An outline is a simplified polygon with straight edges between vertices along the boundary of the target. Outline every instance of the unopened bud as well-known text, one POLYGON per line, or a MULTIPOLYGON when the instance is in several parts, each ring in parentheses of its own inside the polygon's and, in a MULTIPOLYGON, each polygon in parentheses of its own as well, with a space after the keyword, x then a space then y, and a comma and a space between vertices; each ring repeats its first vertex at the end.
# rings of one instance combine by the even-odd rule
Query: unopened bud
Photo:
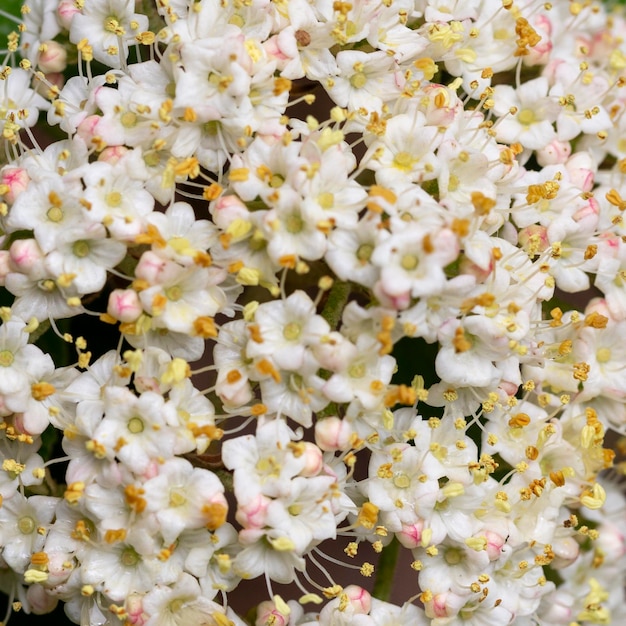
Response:
POLYGON ((347 420, 333 416, 316 421, 315 427, 315 441, 320 448, 325 451, 334 451, 339 450, 344 451, 350 448, 351 439, 354 431, 351 425, 347 420))
POLYGON ((38 66, 40 70, 47 74, 50 73, 59 73, 64 71, 67 66, 67 53, 65 47, 54 41, 48 41, 41 44, 40 49, 40 53, 38 59, 38 66))
POLYGON ((109 296, 107 312, 110 316, 123 323, 131 323, 137 320, 143 311, 137 292, 131 289, 114 289, 109 296))

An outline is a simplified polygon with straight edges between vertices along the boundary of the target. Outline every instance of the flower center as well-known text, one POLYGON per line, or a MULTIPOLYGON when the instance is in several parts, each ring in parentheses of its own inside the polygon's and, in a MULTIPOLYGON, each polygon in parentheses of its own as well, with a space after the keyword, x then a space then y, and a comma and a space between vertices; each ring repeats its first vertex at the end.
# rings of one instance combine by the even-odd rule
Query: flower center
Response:
POLYGON ((596 358, 599 363, 604 363, 608 362, 611 358, 611 350, 612 349, 604 347, 606 348, 601 348, 597 350, 596 354, 596 358))
POLYGON ((299 515, 302 511, 302 505, 296 503, 289 506, 287 510, 288 510, 289 514, 293 516, 299 515))
POLYGON ((169 611, 173 614, 175 614, 179 613, 186 603, 185 599, 180 598, 176 598, 176 599, 169 603, 168 607, 169 611))
POLYGON ((128 547, 122 552, 121 557, 121 562, 124 566, 129 567, 135 566, 140 562, 141 558, 137 552, 131 547, 128 547))
POLYGON ((206 122, 203 126, 204 133, 208 135, 213 136, 217 135, 220 123, 216 120, 206 122))
POLYGON ((409 171, 412 167, 415 161, 416 161, 411 154, 405 151, 401 151, 395 155, 392 163, 394 167, 400 170, 405 171, 409 171))
POLYGON ((56 288, 56 286, 55 282, 51 279, 46 279, 38 282, 38 286, 41 290, 49 293, 53 292, 56 288))
POLYGON ((348 368, 348 373, 351 378, 361 378, 365 375, 366 369, 364 363, 355 363, 348 368))
POLYGON ((401 489, 405 489, 409 487, 411 482, 407 474, 402 471, 394 476, 393 481, 394 486, 401 489))
POLYGON ((408 271, 412 271, 417 267, 418 263, 418 259, 415 255, 411 254, 404 254, 401 259, 401 266, 404 270, 408 271))
POLYGON ((448 564, 453 565, 460 563, 463 559, 463 555, 461 551, 455 548, 451 548, 446 551, 444 558, 448 564))
POLYGON ((14 361, 14 356, 12 352, 8 350, 2 350, 0 353, 0 367, 8 367, 12 365, 14 361))
POLYGON ((108 192, 105 197, 105 201, 109 207, 119 207, 122 202, 122 196, 120 192, 116 191, 108 192))
POLYGON ((166 297, 171 301, 177 301, 181 299, 183 294, 181 287, 177 285, 175 285, 166 289, 165 292, 166 297))
POLYGON ((370 260, 372 254, 374 250, 374 246, 370 244, 366 243, 360 245, 356 252, 356 256, 358 260, 362 262, 363 264, 370 260))
POLYGON ((89 255, 90 249, 88 242, 84 240, 79 240, 74 243, 72 247, 72 251, 75 256, 79 258, 83 258, 89 255))
POLYGON ((334 203, 334 197, 332 193, 328 192, 322 192, 318 197, 318 202, 320 206, 324 209, 329 209, 333 207, 334 203))
POLYGON ((123 127, 127 128, 131 128, 137 125, 137 115, 131 111, 127 111, 121 116, 120 120, 123 127))
POLYGON ((57 206, 53 206, 49 208, 46 214, 47 218, 52 222, 57 223, 63 220, 63 210, 57 206))
POLYGON ((298 339, 301 333, 301 325, 296 322, 289 322, 285 327, 283 331, 283 337, 289 341, 294 341, 298 339))
POLYGON ((285 224, 286 231, 292 234, 296 234, 301 232, 303 230, 304 222, 300 216, 295 214, 287 217, 285 224))
POLYGON ((118 18, 114 15, 109 15, 104 22, 104 30, 108 32, 113 34, 120 35, 124 34, 124 30, 121 26, 118 18))
POLYGON ((36 523, 34 519, 30 516, 23 516, 19 518, 17 526, 20 532, 25 535, 31 534, 35 531, 36 527, 36 523))
POLYGON ((176 490, 172 490, 170 493, 169 503, 171 507, 179 507, 185 504, 187 500, 183 494, 176 490))
POLYGON ((367 77, 365 73, 361 72, 357 72, 350 77, 349 81, 352 87, 359 89, 363 88, 367 82, 367 77))
POLYGON ((140 417, 136 416, 130 419, 127 424, 128 430, 133 434, 137 434, 143 432, 144 428, 144 422, 140 417))
POLYGON ((280 174, 272 174, 272 175, 268 183, 271 188, 278 188, 282 186, 285 180, 285 178, 280 174))
POLYGON ((534 111, 531 109, 524 109, 518 113, 518 119, 521 124, 525 126, 529 126, 536 121, 536 117, 534 111))

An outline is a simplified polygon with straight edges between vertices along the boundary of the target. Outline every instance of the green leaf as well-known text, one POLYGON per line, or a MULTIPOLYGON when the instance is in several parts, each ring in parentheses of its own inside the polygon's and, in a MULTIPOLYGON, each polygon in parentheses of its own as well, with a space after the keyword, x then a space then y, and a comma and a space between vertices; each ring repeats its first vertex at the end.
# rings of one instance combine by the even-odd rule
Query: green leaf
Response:
MULTIPOLYGON (((0 48, 5 48, 6 44, 6 36, 13 31, 17 32, 18 23, 0 14, 0 48)), ((3 0, 1 4, 1 9, 5 12, 14 15, 19 19, 21 15, 20 10, 22 4, 22 0, 3 0)))

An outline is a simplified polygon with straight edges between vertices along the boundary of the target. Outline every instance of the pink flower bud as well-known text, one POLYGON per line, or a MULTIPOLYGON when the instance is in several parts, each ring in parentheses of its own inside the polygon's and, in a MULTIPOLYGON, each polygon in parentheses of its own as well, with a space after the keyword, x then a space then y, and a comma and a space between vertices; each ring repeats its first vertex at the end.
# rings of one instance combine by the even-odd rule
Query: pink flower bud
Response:
POLYGON ((76 7, 76 3, 72 0, 61 0, 57 8, 57 13, 61 26, 69 31, 74 15, 75 15, 81 11, 76 7))
POLYGON ((317 475, 321 470, 323 466, 323 457, 322 452, 318 446, 310 442, 304 442, 304 454, 305 464, 304 468, 300 471, 300 476, 309 477, 317 475))
POLYGON ((362 588, 356 585, 348 585, 344 590, 350 604, 353 608, 355 614, 368 614, 371 608, 371 596, 369 592, 362 588))
POLYGON ((421 541, 424 524, 421 519, 414 524, 408 525, 403 524, 402 529, 396 536, 401 545, 409 549, 414 549, 421 546, 421 541))
POLYGON ((584 151, 573 153, 567 161, 565 165, 567 171, 573 184, 584 192, 591 191, 594 184, 595 170, 598 168, 590 153, 584 151))
POLYGON ((98 161, 106 162, 114 165, 122 159, 130 150, 124 146, 112 146, 106 148, 102 151, 98 157, 98 161))
POLYGON ((136 277, 146 281, 152 285, 163 284, 174 278, 179 269, 178 265, 161 257, 152 251, 145 251, 141 257, 138 264, 135 269, 135 273, 136 277))
POLYGON ((11 270, 10 267, 10 256, 9 251, 4 250, 0 250, 0 286, 4 286, 6 277, 11 270))
POLYGON ((490 560, 492 561, 497 559, 501 556, 502 549, 505 544, 505 538, 501 535, 497 533, 490 531, 484 531, 484 536, 487 540, 487 545, 486 550, 490 560))
POLYGON ((36 615, 43 615, 52 612, 58 603, 58 598, 48 594, 45 588, 41 585, 35 585, 37 584, 29 586, 26 592, 26 597, 32 613, 36 615))
POLYGON ((356 347, 338 331, 333 331, 322 338, 320 342, 313 344, 312 349, 315 357, 323 368, 336 372, 345 370, 351 361, 355 359, 357 355, 356 347))
POLYGON ((554 624, 566 624, 570 623, 574 616, 573 607, 575 603, 575 598, 570 594, 566 592, 557 590, 555 593, 551 594, 549 603, 546 603, 546 610, 541 612, 541 619, 543 623, 554 624))
POLYGON ((101 117, 97 115, 91 115, 84 118, 79 125, 77 131, 78 135, 86 142, 84 143, 90 144, 93 138, 98 135, 97 128, 98 124, 100 121, 101 117))
POLYGON ((262 601, 257 608, 257 617, 255 622, 255 626, 265 626, 268 624, 272 624, 272 626, 287 626, 289 618, 278 611, 273 601, 262 601))
POLYGON ((425 613, 428 618, 444 618, 449 616, 449 610, 447 604, 448 593, 443 593, 435 594, 431 600, 425 603, 425 613))
POLYGON ((607 555, 605 559, 613 563, 619 562, 626 554, 626 538, 624 533, 620 527, 610 522, 605 522, 599 528, 600 534, 596 543, 601 550, 607 555))
POLYGON ((249 211, 243 202, 237 197, 233 195, 229 195, 218 198, 212 205, 211 211, 216 225, 222 229, 227 229, 230 224, 236 219, 247 219, 249 216, 249 211))
POLYGON ((46 551, 49 559, 47 565, 49 578, 46 582, 46 587, 54 587, 66 582, 74 569, 74 567, 70 553, 58 551, 46 551))
POLYGON ((7 167, 2 171, 2 175, 0 179, 0 184, 6 185, 8 187, 8 191, 4 195, 4 199, 8 204, 12 204, 15 200, 26 188, 30 182, 30 178, 27 172, 23 168, 11 167, 7 167))
POLYGON ((561 141, 555 139, 545 147, 537 151, 537 161, 542 167, 544 166, 565 163, 571 154, 571 146, 569 142, 561 141))
POLYGON ((137 292, 131 289, 114 289, 109 296, 107 311, 108 315, 124 323, 130 323, 136 321, 143 311, 137 292))
POLYGON ((318 420, 315 425, 315 440, 320 449, 326 451, 347 450, 350 446, 352 435, 354 431, 351 425, 347 420, 343 420, 335 416, 318 420))
POLYGON ((45 73, 59 73, 64 71, 67 66, 67 53, 65 47, 54 41, 46 41, 41 44, 38 62, 39 69, 45 73))
POLYGON ((65 84, 65 76, 60 72, 53 72, 46 74, 46 80, 52 85, 58 88, 59 90, 62 89, 65 84))
POLYGON ((45 257, 35 239, 18 239, 13 242, 9 250, 10 264, 14 270, 27 275, 41 268, 45 257))
POLYGON ((148 621, 149 617, 143 610, 143 596, 136 593, 132 593, 127 598, 125 604, 125 609, 127 613, 127 621, 134 626, 143 626, 148 621))
POLYGON ((534 224, 524 228, 519 233, 518 240, 519 244, 524 251, 535 256, 545 251, 550 245, 548 238, 546 227, 534 224))
POLYGON ((261 528, 264 526, 270 501, 266 496, 259 494, 248 503, 244 504, 239 504, 236 515, 236 519, 244 528, 249 529, 261 528))

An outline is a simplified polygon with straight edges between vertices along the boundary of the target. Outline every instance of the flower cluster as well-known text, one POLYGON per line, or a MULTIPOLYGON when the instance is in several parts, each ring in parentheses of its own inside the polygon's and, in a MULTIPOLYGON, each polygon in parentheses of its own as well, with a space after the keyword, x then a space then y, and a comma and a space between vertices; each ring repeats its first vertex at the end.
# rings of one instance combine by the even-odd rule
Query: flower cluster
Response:
POLYGON ((553 626, 623 623, 626 498, 620 489, 615 440, 626 433, 626 140, 626 16, 590 2, 522 0, 289 0, 27 0, 0 72, 0 125, 5 157, 0 168, 0 397, 0 587, 13 609, 45 615, 62 602, 73 623, 136 626, 484 625, 553 626), (383 589, 389 566, 400 549, 411 555, 405 604, 393 605, 383 589), (230 600, 247 579, 264 579, 268 599, 253 609, 230 600), (333 544, 342 550, 345 579, 323 567, 333 544), (284 600, 273 587, 290 583, 298 597, 284 600), (372 593, 354 582, 380 572, 372 593))

